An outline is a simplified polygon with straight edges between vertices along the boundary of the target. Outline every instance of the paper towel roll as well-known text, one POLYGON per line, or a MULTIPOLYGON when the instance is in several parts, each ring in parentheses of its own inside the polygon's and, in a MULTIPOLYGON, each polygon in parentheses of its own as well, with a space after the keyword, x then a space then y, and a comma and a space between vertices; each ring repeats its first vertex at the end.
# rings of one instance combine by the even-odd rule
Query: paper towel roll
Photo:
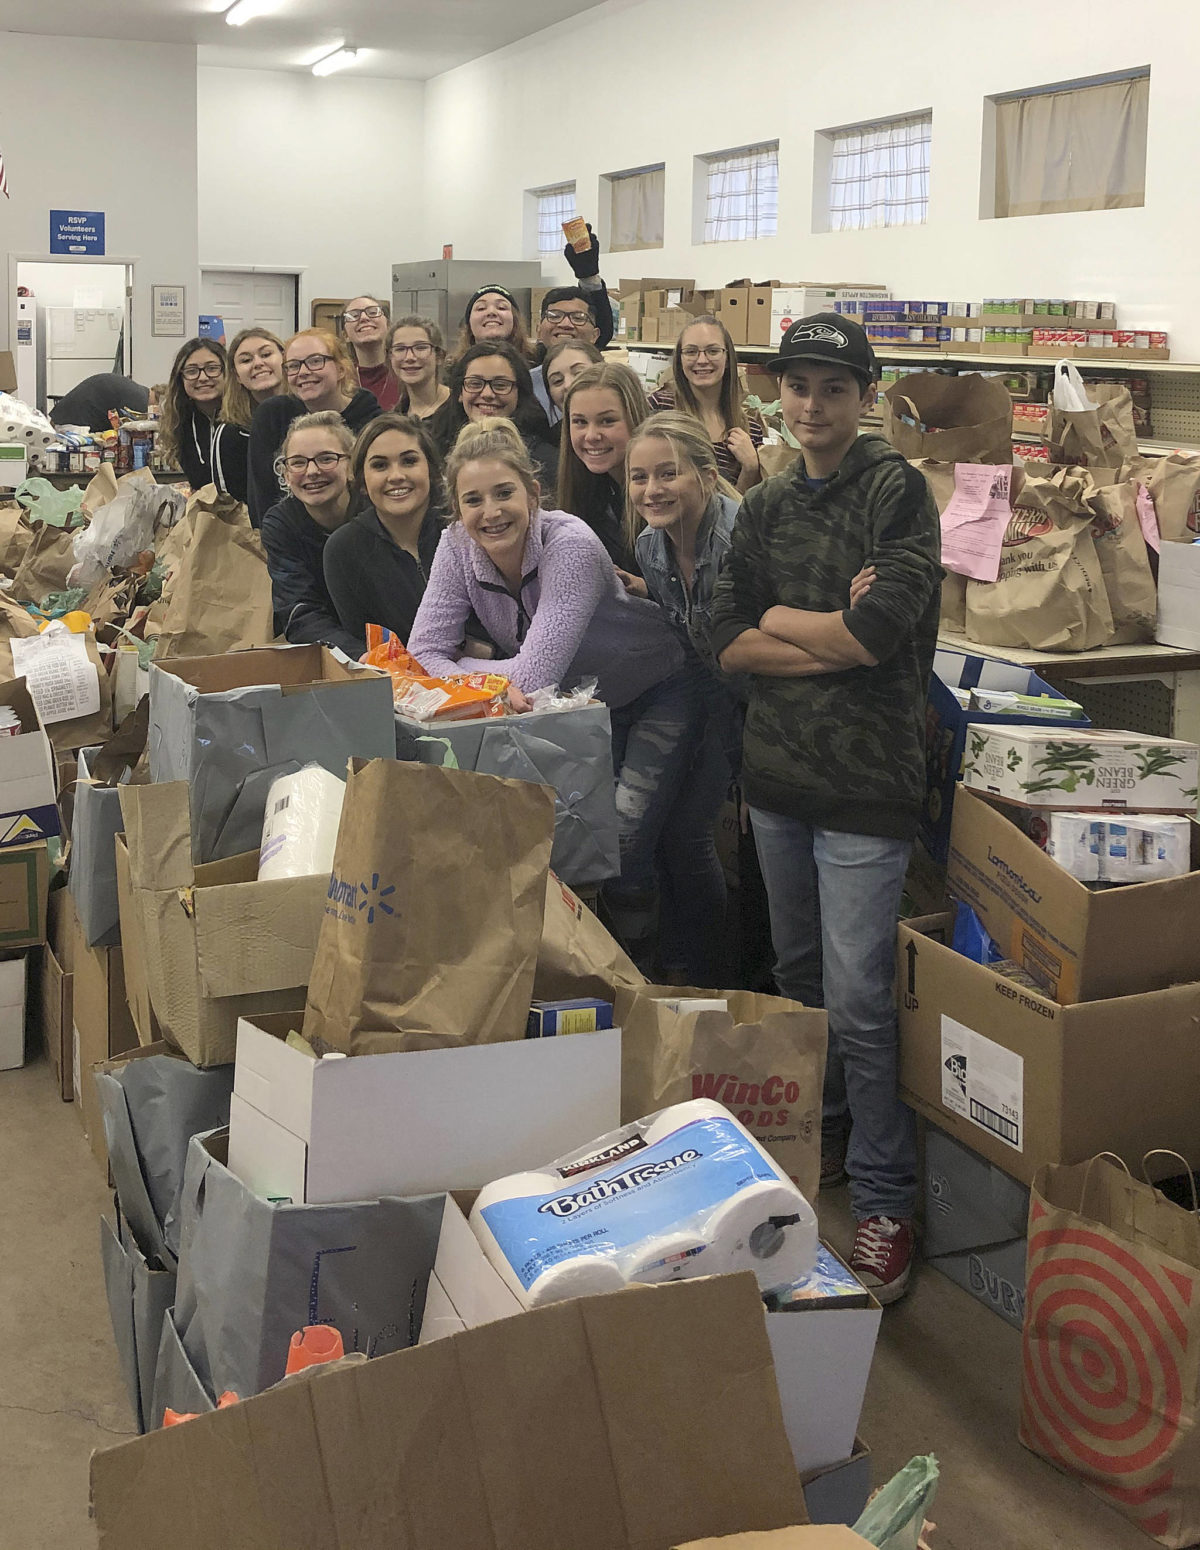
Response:
POLYGON ((331 871, 345 790, 345 782, 315 763, 294 773, 280 776, 270 786, 265 810, 258 876, 260 881, 327 874, 331 871))
POLYGON ((753 1270, 763 1291, 798 1280, 811 1272, 817 1259, 818 1233, 815 1212, 799 1192, 785 1183, 755 1182, 712 1209, 702 1230, 712 1252, 708 1274, 753 1270))
POLYGON ((713 1253, 705 1239, 695 1231, 680 1231, 672 1233, 664 1233, 645 1241, 629 1256, 625 1268, 625 1281, 645 1284, 655 1284, 718 1273, 713 1253))

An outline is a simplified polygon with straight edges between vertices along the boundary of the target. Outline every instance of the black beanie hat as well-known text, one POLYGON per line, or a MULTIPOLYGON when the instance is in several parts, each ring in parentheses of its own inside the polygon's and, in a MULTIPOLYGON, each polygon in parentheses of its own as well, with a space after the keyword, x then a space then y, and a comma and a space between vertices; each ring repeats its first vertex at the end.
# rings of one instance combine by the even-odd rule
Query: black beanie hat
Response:
POLYGON ((519 310, 516 299, 508 289, 498 284, 484 285, 476 290, 470 298, 467 304, 464 315, 464 324, 468 326, 471 312, 475 304, 482 296, 493 293, 502 296, 510 302, 515 312, 519 310))

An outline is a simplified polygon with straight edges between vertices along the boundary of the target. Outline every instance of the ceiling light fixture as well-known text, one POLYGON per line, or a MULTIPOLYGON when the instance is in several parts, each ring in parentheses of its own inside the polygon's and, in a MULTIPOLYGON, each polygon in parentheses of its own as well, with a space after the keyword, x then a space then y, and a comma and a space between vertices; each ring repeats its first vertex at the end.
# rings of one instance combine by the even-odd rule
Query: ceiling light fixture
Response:
POLYGON ((241 26, 250 21, 275 9, 277 0, 236 0, 224 14, 226 22, 232 26, 241 26))
POLYGON ((358 50, 350 47, 341 46, 313 64, 311 68, 314 76, 324 76, 347 67, 355 61, 358 50))

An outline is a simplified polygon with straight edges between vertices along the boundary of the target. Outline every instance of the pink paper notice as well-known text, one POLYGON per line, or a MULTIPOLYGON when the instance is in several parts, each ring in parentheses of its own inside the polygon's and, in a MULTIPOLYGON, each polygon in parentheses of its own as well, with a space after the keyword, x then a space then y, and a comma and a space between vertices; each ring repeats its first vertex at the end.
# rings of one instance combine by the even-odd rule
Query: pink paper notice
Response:
POLYGON ((942 514, 942 563, 948 569, 978 581, 995 582, 998 576, 1003 539, 1011 516, 1011 489, 1012 465, 982 465, 965 463, 955 465, 955 492, 942 514))

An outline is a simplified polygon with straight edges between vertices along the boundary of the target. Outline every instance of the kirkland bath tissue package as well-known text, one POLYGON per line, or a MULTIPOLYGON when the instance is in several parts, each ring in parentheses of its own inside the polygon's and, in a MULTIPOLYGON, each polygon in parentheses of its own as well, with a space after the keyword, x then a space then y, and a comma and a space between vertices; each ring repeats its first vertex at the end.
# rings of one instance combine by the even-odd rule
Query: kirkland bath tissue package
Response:
POLYGON ((753 1137, 720 1103, 704 1099, 669 1107, 610 1134, 541 1171, 513 1175, 488 1185, 479 1195, 469 1218, 488 1258, 526 1308, 580 1296, 616 1290, 632 1283, 653 1283, 750 1269, 764 1291, 799 1279, 813 1270, 817 1249, 817 1223, 812 1207, 753 1137))
POLYGON ((259 882, 331 873, 345 790, 345 781, 313 762, 294 773, 279 775, 270 785, 264 817, 258 873, 259 882))

